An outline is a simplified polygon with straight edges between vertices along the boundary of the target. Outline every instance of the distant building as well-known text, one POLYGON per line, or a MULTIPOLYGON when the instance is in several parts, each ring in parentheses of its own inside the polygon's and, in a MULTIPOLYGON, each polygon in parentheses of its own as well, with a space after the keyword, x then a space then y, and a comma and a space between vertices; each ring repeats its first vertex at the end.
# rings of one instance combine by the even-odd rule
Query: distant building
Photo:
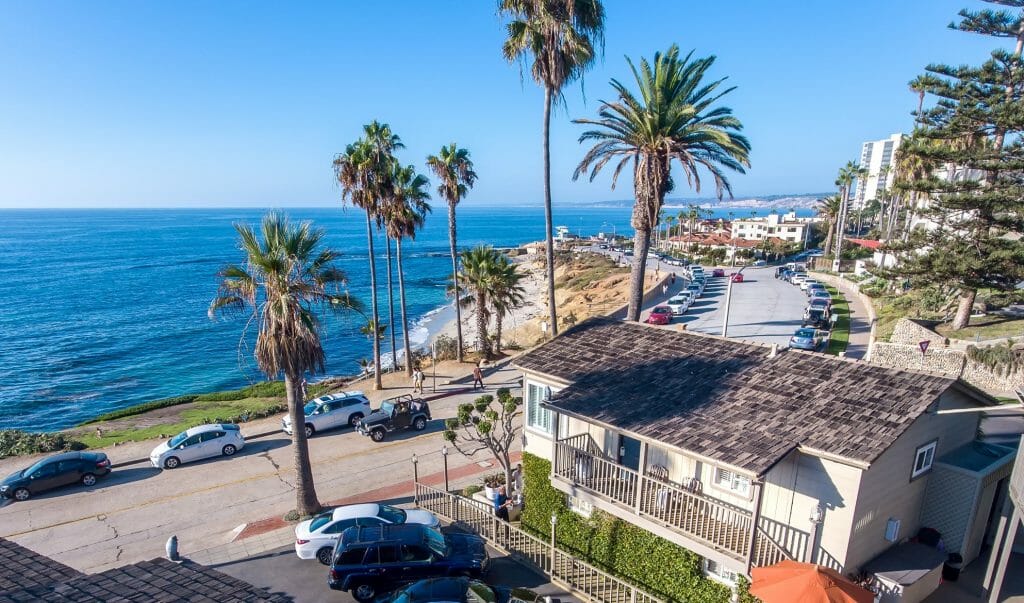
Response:
POLYGON ((737 238, 758 241, 771 237, 775 237, 791 243, 804 243, 808 237, 810 225, 813 219, 809 218, 797 218, 794 211, 784 215, 770 214, 764 218, 735 219, 732 223, 732 234, 737 238))
POLYGON ((895 154, 903 138, 902 133, 896 133, 884 140, 863 142, 859 165, 869 171, 866 178, 858 179, 853 199, 852 208, 857 209, 863 208, 868 202, 877 198, 881 191, 891 189, 895 176, 895 170, 891 168, 895 154))

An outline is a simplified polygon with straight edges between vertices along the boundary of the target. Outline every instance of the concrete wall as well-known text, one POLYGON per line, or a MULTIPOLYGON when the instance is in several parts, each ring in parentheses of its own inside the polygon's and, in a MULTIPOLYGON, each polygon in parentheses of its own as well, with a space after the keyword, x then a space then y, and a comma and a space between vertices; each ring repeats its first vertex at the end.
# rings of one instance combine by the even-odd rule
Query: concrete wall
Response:
MULTIPOLYGON (((921 526, 920 515, 930 472, 911 480, 911 476, 917 448, 937 439, 934 459, 939 458, 958 447, 975 440, 980 414, 970 413, 942 415, 927 413, 918 418, 891 447, 882 454, 863 475, 847 559, 847 571, 862 565, 893 544, 885 540, 886 525, 890 518, 901 520, 899 539, 915 536, 921 526)), ((977 404, 958 392, 950 390, 940 397, 938 409, 975 408, 977 404)))

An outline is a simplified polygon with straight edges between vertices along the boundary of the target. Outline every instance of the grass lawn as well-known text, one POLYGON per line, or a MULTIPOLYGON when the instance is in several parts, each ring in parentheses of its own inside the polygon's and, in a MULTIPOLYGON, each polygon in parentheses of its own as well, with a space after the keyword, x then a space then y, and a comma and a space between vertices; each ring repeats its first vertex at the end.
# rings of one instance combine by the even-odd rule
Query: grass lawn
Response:
POLYGON ((844 296, 836 288, 826 284, 826 288, 832 298, 832 305, 833 311, 839 315, 835 326, 830 335, 828 346, 826 352, 833 355, 837 355, 846 349, 849 341, 850 319, 849 305, 844 296))
POLYGON ((958 330, 951 330, 948 324, 939 325, 936 329, 939 333, 952 339, 971 340, 978 338, 982 340, 1009 337, 1024 337, 1024 319, 1020 318, 1015 319, 996 315, 988 315, 970 319, 968 327, 958 330))

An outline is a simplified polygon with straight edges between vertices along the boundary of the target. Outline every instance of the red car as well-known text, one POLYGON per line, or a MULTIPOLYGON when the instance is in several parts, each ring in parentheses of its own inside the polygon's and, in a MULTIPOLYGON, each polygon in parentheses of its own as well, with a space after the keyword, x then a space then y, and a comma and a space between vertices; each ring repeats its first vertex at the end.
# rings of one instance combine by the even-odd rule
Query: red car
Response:
POLYGON ((724 277, 725 273, 724 269, 719 268, 712 270, 712 277, 724 277))
POLYGON ((659 325, 666 325, 670 324, 672 317, 672 309, 668 306, 663 305, 653 308, 646 321, 648 324, 659 325))
POLYGON ((736 273, 732 275, 731 279, 733 283, 742 283, 744 280, 742 273, 736 273))

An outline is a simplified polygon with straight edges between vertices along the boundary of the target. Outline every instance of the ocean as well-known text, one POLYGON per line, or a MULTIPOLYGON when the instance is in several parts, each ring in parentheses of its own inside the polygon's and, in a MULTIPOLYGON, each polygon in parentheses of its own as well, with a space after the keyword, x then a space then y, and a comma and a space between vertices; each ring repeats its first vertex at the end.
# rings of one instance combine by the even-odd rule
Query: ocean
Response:
MULTIPOLYGON (((252 360, 253 326, 245 335, 246 316, 208 319, 206 309, 217 291, 217 271, 226 264, 242 261, 234 223, 258 224, 266 209, 66 210, 0 210, 0 402, 0 429, 55 430, 69 427, 106 412, 165 397, 236 388, 265 379, 252 360)), ((424 344, 430 335, 428 326, 446 304, 445 287, 450 270, 446 209, 438 205, 415 240, 404 244, 407 304, 412 344, 424 344)), ((483 244, 506 247, 544 238, 543 207, 477 206, 467 203, 457 208, 459 248, 483 244)), ((355 208, 286 208, 292 220, 310 220, 326 230, 326 244, 344 254, 338 264, 349 276, 349 291, 369 307, 369 278, 364 215, 355 208)), ((372 343, 358 331, 362 318, 329 317, 325 321, 326 374, 347 376, 359 372, 358 359, 372 357, 372 343)), ((586 236, 602 231, 630 234, 629 208, 555 207, 554 222, 586 236)), ((377 238, 376 247, 381 322, 388 322, 383 238, 377 238)), ((396 274, 395 281, 395 321, 401 346, 396 274)), ((387 336, 381 347, 385 354, 391 345, 387 336)))

